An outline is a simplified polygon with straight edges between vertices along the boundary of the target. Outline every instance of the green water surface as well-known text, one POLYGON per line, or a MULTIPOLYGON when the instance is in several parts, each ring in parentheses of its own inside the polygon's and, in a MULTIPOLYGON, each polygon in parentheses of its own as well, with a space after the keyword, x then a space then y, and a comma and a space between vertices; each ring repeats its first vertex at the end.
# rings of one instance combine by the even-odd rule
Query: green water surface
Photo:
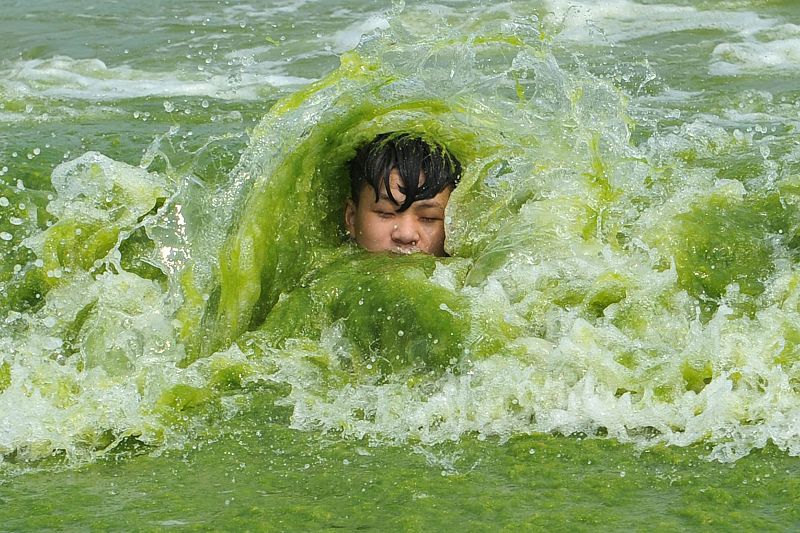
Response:
POLYGON ((376 446, 286 429, 288 412, 257 401, 232 427, 199 438, 184 450, 170 451, 160 456, 110 459, 65 471, 32 473, 4 480, 0 487, 2 531, 40 530, 52 531, 84 529, 115 531, 209 530, 222 531, 299 531, 303 530, 502 531, 510 530, 587 531, 628 529, 656 531, 697 530, 789 531, 800 525, 800 467, 796 460, 771 447, 758 451, 730 466, 705 460, 703 446, 638 450, 608 440, 549 436, 517 436, 504 443, 467 437, 456 443, 432 447, 376 446))
POLYGON ((790 1, 442 2, 186 2, 95 5, 41 0, 8 3, 0 27, 9 44, 0 55, 0 531, 68 531, 543 530, 795 530, 800 528, 800 269, 800 161, 795 134, 800 121, 800 8, 790 1), (448 207, 448 258, 371 256, 346 243, 340 220, 346 162, 359 144, 382 132, 399 128, 442 140, 464 163, 465 174, 448 207))

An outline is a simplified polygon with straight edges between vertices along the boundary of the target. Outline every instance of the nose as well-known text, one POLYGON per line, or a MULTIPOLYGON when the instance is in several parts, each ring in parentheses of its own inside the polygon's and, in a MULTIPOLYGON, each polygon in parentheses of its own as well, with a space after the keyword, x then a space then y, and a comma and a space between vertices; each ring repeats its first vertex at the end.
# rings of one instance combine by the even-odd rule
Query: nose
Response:
POLYGON ((395 221, 391 236, 393 241, 398 244, 407 245, 411 244, 416 245, 420 237, 417 225, 411 216, 398 216, 395 221))

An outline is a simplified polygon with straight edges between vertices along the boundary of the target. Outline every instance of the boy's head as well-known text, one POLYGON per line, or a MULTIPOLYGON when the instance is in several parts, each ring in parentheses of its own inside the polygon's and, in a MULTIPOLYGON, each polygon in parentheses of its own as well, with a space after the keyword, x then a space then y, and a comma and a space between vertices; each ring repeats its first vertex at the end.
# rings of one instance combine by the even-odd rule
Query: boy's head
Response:
POLYGON ((348 231, 359 245, 370 251, 391 251, 401 253, 423 252, 444 257, 444 213, 450 194, 460 178, 461 165, 445 148, 408 134, 381 134, 359 149, 350 164, 351 196, 345 207, 345 223, 348 231))

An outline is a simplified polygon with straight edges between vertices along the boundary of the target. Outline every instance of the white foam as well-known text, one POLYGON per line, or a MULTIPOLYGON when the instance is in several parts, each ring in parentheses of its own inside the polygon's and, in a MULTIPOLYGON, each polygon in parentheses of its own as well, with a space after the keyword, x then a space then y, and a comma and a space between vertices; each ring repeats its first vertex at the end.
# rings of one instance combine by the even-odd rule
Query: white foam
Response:
POLYGON ((174 71, 170 72, 152 72, 139 70, 123 65, 110 67, 98 59, 76 59, 66 56, 58 56, 48 59, 20 60, 0 72, 0 86, 13 95, 84 100, 93 102, 145 97, 201 96, 224 99, 255 100, 263 95, 264 87, 285 88, 296 88, 314 80, 287 75, 281 62, 263 62, 235 77, 220 73, 174 71))
POLYGON ((467 373, 445 373, 424 387, 410 387, 405 376, 393 377, 381 385, 349 383, 339 389, 322 380, 316 363, 326 358, 335 365, 333 354, 291 352, 278 356, 279 371, 274 377, 294 385, 285 403, 293 407, 292 425, 298 429, 332 431, 357 439, 434 444, 455 440, 468 433, 505 440, 515 434, 537 432, 592 433, 600 426, 618 441, 644 445, 659 443, 684 446, 707 440, 711 458, 725 462, 737 460, 770 440, 791 454, 800 453, 797 443, 799 411, 788 373, 770 361, 783 347, 784 324, 797 316, 772 307, 755 321, 731 318, 729 310, 723 309, 705 326, 696 321, 685 323, 684 338, 674 338, 674 350, 667 348, 663 355, 637 368, 627 368, 617 361, 619 347, 641 347, 641 340, 632 339, 610 325, 593 325, 577 319, 555 345, 539 339, 529 345, 527 358, 498 355, 474 362, 467 373), (706 360, 711 353, 716 375, 700 392, 689 390, 669 400, 658 398, 653 389, 670 382, 682 387, 682 367, 706 360), (645 436, 648 427, 660 434, 645 436), (312 354, 315 365, 303 361, 312 354))
POLYGON ((389 23, 385 17, 379 16, 374 16, 365 20, 356 22, 344 29, 333 34, 330 38, 333 43, 333 48, 338 54, 352 49, 357 46, 363 36, 380 29, 388 29, 389 23))
POLYGON ((761 17, 756 13, 744 11, 700 10, 692 6, 662 5, 647 5, 627 0, 610 0, 599 2, 588 0, 548 0, 547 5, 557 19, 563 19, 564 26, 560 38, 596 44, 598 32, 610 43, 622 42, 635 39, 680 31, 704 29, 716 29, 741 34, 747 34, 774 26, 777 21, 761 17))
POLYGON ((717 76, 732 76, 757 73, 776 74, 794 74, 800 71, 800 26, 760 15, 751 11, 721 10, 717 9, 705 10, 690 6, 662 5, 646 5, 628 0, 611 0, 603 2, 594 2, 587 0, 550 0, 548 5, 557 21, 561 21, 563 26, 557 38, 597 45, 604 42, 611 44, 685 31, 702 30, 718 30, 726 33, 725 41, 715 47, 709 59, 709 74, 717 76))
POLYGON ((709 69, 710 75, 723 76, 733 76, 741 74, 763 73, 780 74, 795 74, 800 71, 800 36, 793 38, 764 42, 756 40, 737 43, 722 43, 716 46, 712 54, 713 60, 709 69))

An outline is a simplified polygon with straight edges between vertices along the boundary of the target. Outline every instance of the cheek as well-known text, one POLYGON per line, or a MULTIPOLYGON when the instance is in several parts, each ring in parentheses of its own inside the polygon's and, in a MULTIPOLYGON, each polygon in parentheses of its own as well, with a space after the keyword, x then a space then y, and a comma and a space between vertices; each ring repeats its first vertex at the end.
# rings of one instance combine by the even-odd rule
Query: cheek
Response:
POLYGON ((379 217, 369 214, 362 217, 361 218, 358 225, 358 233, 365 239, 376 241, 381 240, 390 233, 389 227, 386 220, 382 219, 379 217))
POLYGON ((426 228, 426 233, 429 239, 433 241, 444 241, 445 235, 444 223, 442 221, 441 223, 433 224, 426 228))
POLYGON ((441 224, 432 225, 425 230, 426 250, 429 253, 439 256, 444 255, 444 244, 446 236, 443 223, 441 224))

